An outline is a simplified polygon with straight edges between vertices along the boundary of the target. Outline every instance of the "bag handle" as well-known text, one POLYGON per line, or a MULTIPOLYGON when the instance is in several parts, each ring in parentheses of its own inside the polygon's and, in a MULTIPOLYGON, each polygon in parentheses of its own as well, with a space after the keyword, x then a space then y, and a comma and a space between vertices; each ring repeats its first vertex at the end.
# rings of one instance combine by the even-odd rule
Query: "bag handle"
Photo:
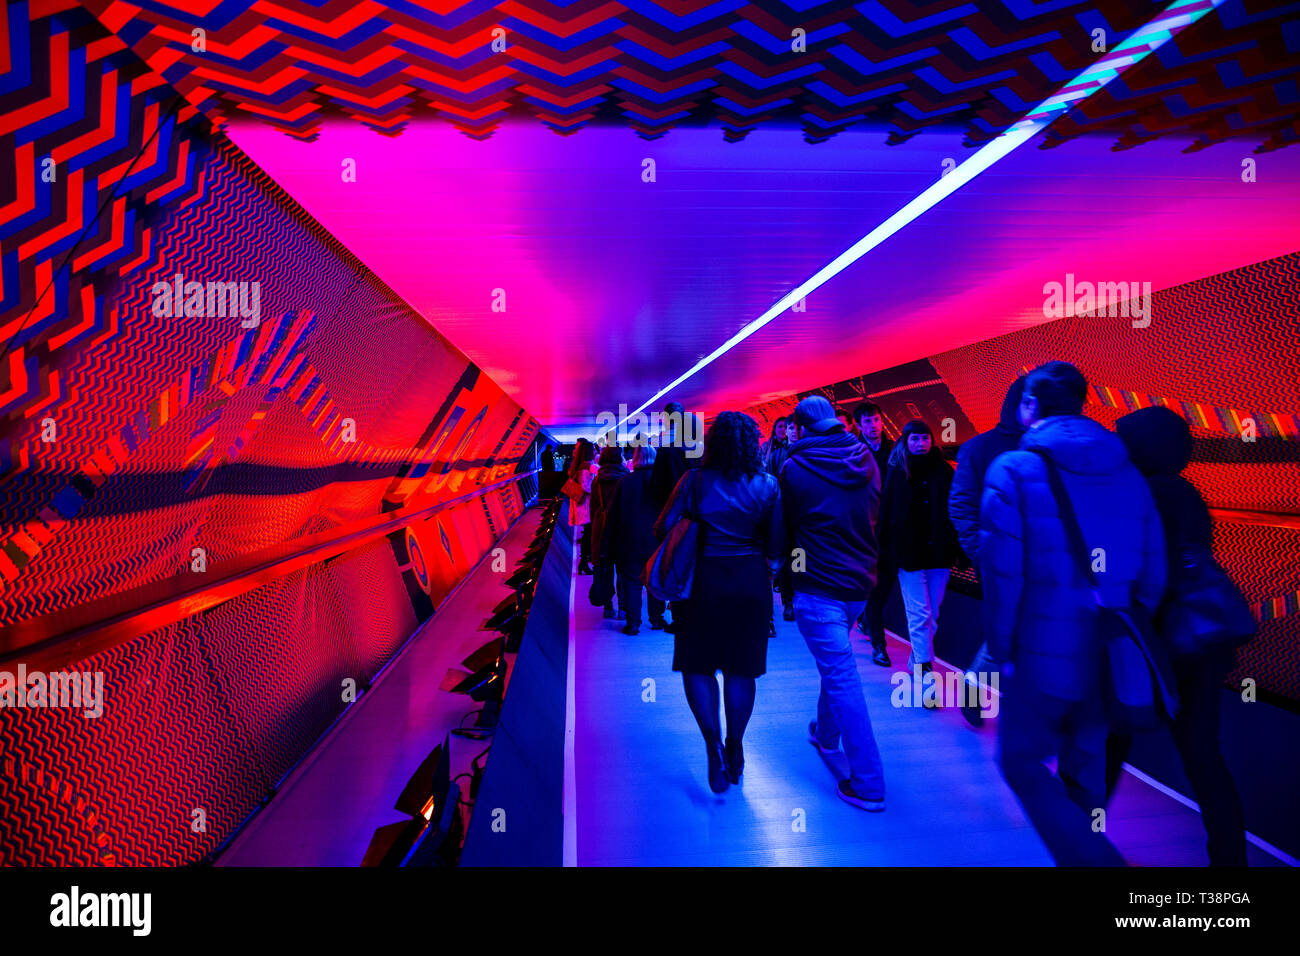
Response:
POLYGON ((1030 449, 1043 461, 1047 475, 1049 487, 1056 503, 1066 536, 1068 546, 1077 565, 1083 573, 1091 588, 1094 599, 1098 606, 1103 606, 1100 594, 1100 585, 1088 558, 1088 550, 1074 509, 1071 503, 1055 462, 1042 449, 1030 449))
POLYGON ((691 479, 684 516, 694 522, 699 523, 699 485, 701 481, 699 469, 690 469, 691 479))

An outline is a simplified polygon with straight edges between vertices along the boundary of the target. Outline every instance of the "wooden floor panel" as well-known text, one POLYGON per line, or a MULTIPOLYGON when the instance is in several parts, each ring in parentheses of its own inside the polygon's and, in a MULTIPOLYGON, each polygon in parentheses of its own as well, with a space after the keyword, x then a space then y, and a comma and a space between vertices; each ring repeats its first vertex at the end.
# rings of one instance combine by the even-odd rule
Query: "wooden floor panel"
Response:
MULTIPOLYGON (((891 635, 890 652, 896 667, 880 668, 871 663, 868 642, 855 635, 858 664, 886 774, 887 811, 869 814, 841 802, 835 794, 836 773, 807 741, 807 724, 814 715, 819 682, 814 662, 794 624, 777 619, 777 637, 769 643, 768 673, 759 680, 755 709, 745 736, 746 765, 743 783, 718 796, 707 789, 704 747, 684 697, 680 676, 671 671, 672 636, 644 628, 638 636, 623 635, 620 621, 607 621, 585 601, 585 577, 577 588, 575 693, 576 709, 577 858, 579 865, 858 865, 1045 866, 1053 862, 995 766, 995 724, 974 731, 956 711, 891 706, 891 675, 905 663, 909 647, 891 635), (653 681, 654 702, 642 699, 653 681)), ((1145 865, 1206 865, 1200 815, 1126 773, 1108 813, 1109 834, 1130 863, 1145 865)), ((1252 864, 1276 862, 1252 848, 1252 864)))

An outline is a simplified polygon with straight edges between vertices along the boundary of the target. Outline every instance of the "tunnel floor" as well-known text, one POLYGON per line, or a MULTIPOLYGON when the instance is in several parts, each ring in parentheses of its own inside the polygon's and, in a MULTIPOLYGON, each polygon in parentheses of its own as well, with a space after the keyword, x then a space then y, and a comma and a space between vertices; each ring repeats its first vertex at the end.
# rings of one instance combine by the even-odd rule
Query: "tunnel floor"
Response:
MULTIPOLYGON (((842 803, 835 795, 836 770, 806 742, 818 690, 818 672, 795 624, 776 618, 777 636, 769 644, 768 673, 759 680, 755 709, 745 737, 746 768, 742 783, 717 796, 707 788, 704 748, 672 664, 672 635, 643 628, 637 637, 621 634, 622 621, 608 621, 586 600, 590 577, 574 577, 572 588, 572 738, 565 809, 570 836, 564 862, 581 866, 685 865, 1050 866, 1053 862, 995 767, 995 723, 973 731, 955 709, 896 708, 890 703, 892 669, 871 664, 868 643, 855 632, 854 647, 886 773, 887 811, 868 814, 842 803)), ((467 698, 439 690, 444 674, 490 635, 477 627, 503 595, 499 575, 474 572, 428 625, 281 786, 273 800, 242 829, 218 862, 224 866, 357 866, 374 829, 399 818, 392 805, 410 772, 468 707, 467 698)), ((1108 833, 1131 866, 1206 866, 1200 814, 1137 776, 1125 774, 1107 814, 1108 833)), ((530 509, 501 542, 511 556, 527 546, 540 513, 530 509)), ((452 737, 453 773, 460 773, 486 744, 452 737)), ((1283 865, 1254 844, 1248 848, 1251 866, 1283 865)), ((896 664, 907 660, 908 644, 891 633, 889 651, 896 664)))
MULTIPOLYGON (((755 709, 745 736, 745 769, 741 784, 717 796, 707 788, 705 748, 687 704, 679 675, 671 671, 672 635, 643 628, 637 637, 622 634, 622 621, 607 621, 585 600, 590 578, 578 577, 574 605, 575 673, 576 863, 581 866, 704 865, 1051 866, 1053 861, 995 767, 996 724, 974 731, 956 709, 897 708, 890 704, 891 676, 910 651, 907 643, 890 634, 891 669, 871 663, 868 642, 855 631, 857 658, 886 775, 887 810, 868 814, 837 799, 834 771, 807 741, 807 724, 814 716, 820 678, 795 624, 776 615, 777 636, 769 643, 767 675, 759 679, 755 709), (646 680, 653 680, 654 701, 646 701, 646 680)), ((1108 810, 1107 832, 1131 866, 1206 866, 1200 814, 1127 772, 1108 810)), ((1281 865, 1260 849, 1249 847, 1251 866, 1281 865)))

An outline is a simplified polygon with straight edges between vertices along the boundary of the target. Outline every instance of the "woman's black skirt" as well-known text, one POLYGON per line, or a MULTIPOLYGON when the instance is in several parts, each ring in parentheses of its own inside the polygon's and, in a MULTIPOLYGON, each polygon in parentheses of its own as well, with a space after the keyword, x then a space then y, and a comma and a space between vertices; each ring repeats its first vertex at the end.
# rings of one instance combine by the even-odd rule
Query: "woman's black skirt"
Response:
POLYGON ((673 670, 682 672, 712 674, 719 670, 736 676, 759 677, 765 673, 769 628, 772 617, 771 579, 765 559, 760 555, 717 557, 704 555, 698 561, 690 601, 672 603, 672 616, 675 626, 673 670))

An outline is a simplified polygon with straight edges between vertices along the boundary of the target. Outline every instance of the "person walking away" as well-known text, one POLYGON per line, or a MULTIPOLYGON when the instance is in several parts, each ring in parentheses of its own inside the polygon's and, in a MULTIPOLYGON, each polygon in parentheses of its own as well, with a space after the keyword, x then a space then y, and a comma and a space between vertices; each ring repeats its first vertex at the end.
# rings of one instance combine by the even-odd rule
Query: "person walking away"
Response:
POLYGON ((933 645, 948 579, 959 552, 956 533, 948 516, 947 506, 953 471, 936 446, 929 426, 919 419, 907 423, 891 455, 883 499, 881 523, 882 549, 888 552, 898 570, 898 580, 906 612, 908 631, 912 646, 907 668, 926 682, 932 679, 933 645))
POLYGON ((850 637, 853 621, 860 615, 873 588, 877 554, 876 527, 881 495, 879 474, 870 448, 842 428, 826 398, 813 394, 800 402, 794 415, 796 438, 781 476, 781 497, 786 526, 787 552, 801 555, 794 575, 796 621, 822 676, 816 718, 809 725, 810 741, 823 755, 836 752, 841 741, 850 767, 850 778, 839 782, 837 792, 842 800, 867 811, 884 811, 884 774, 850 637))
MULTIPOLYGON (((859 622, 859 629, 870 638, 873 649, 872 661, 879 666, 888 667, 892 664, 888 654, 884 623, 884 610, 897 584, 897 568, 893 566, 891 557, 883 552, 878 555, 875 583, 859 622)), ((865 401, 855 407, 854 416, 859 428, 859 437, 871 451, 880 476, 881 488, 885 486, 888 470, 888 460, 895 443, 885 435, 883 412, 875 402, 865 401)), ((879 541, 880 532, 877 526, 876 536, 879 541)))
POLYGON ((771 603, 770 574, 783 554, 784 534, 778 480, 763 469, 759 448, 761 437, 756 421, 738 411, 720 413, 706 436, 702 466, 684 474, 654 526, 660 540, 683 515, 699 520, 700 540, 690 599, 673 603, 675 630, 673 669, 682 673, 687 700, 706 744, 709 787, 719 793, 740 782, 744 764, 743 735, 753 710, 757 678, 765 673, 771 603), (724 753, 719 714, 719 691, 716 673, 722 671, 727 735, 724 753))
MULTIPOLYGON (((663 409, 663 424, 659 438, 659 447, 650 481, 652 499, 660 510, 664 508, 679 480, 688 470, 698 467, 701 460, 698 447, 687 448, 687 439, 698 440, 698 428, 692 436, 686 434, 688 428, 696 423, 696 419, 688 413, 680 402, 669 402, 663 409)), ((676 615, 674 611, 674 621, 664 628, 670 633, 674 633, 676 628, 676 615)))
POLYGON ((1088 386, 1079 370, 1065 362, 1050 362, 1028 374, 1022 398, 1022 420, 1032 422, 1017 450, 1001 454, 988 469, 981 504, 979 560, 984 574, 985 636, 1003 677, 999 724, 999 763, 1003 774, 1057 865, 1123 865, 1123 858, 1094 823, 1094 810, 1105 806, 1106 683, 1105 649, 1098 631, 1098 606, 1129 607, 1134 600, 1153 612, 1166 588, 1165 536, 1150 492, 1118 436, 1081 414, 1088 386), (1055 469, 1092 558, 1099 586, 1095 592, 1079 565, 1049 481, 1049 466, 1055 469), (1055 757, 1055 775, 1045 764, 1055 757))
MULTIPOLYGON (((616 445, 609 445, 602 449, 598 461, 598 470, 592 482, 591 499, 591 532, 590 553, 596 557, 602 573, 612 578, 615 572, 613 564, 600 561, 602 553, 602 536, 608 520, 609 507, 619 483, 630 474, 624 463, 622 449, 616 445)), ((612 597, 604 604, 604 619, 612 619, 617 617, 612 597)))
POLYGON ((565 489, 570 499, 569 522, 572 527, 581 527, 579 574, 591 575, 590 558, 590 493, 593 481, 598 468, 594 461, 595 453, 594 445, 586 438, 579 438, 576 443, 573 458, 569 466, 565 489))
MULTIPOLYGON (((657 450, 649 444, 637 445, 634 452, 632 473, 615 486, 607 517, 600 537, 602 562, 614 565, 617 573, 619 607, 626 619, 623 634, 638 635, 642 619, 641 614, 642 573, 657 544, 652 528, 659 513, 651 500, 649 486, 657 450)), ((665 603, 646 593, 650 625, 653 630, 662 630, 665 626, 665 603)))
MULTIPOLYGON (((794 427, 792 419, 784 416, 774 421, 771 437, 761 448, 764 466, 768 472, 779 479, 780 472, 788 456, 793 437, 794 427)), ((783 618, 787 621, 795 621, 792 602, 793 594, 788 560, 782 563, 781 569, 777 572, 774 588, 780 592, 783 609, 783 618)), ((773 622, 769 629, 769 637, 775 637, 775 628, 773 622)))
POLYGON ((698 440, 698 429, 692 427, 697 421, 680 402, 670 402, 664 407, 663 414, 664 423, 659 438, 659 445, 651 480, 651 490, 661 509, 665 505, 681 477, 688 470, 699 466, 701 459, 697 447, 687 448, 687 440, 698 440), (688 430, 693 431, 696 435, 687 435, 688 430))
MULTIPOLYGON (((1180 653, 1178 649, 1191 642, 1177 641, 1167 631, 1169 618, 1158 614, 1157 628, 1171 654, 1180 707, 1171 731, 1206 830, 1209 861, 1212 867, 1245 867, 1247 863, 1244 816, 1241 801, 1224 757, 1220 740, 1221 704, 1226 674, 1235 667, 1236 648, 1226 647, 1195 654, 1180 653)), ((1166 535, 1166 554, 1172 585, 1199 560, 1213 560, 1212 524, 1208 509, 1198 490, 1181 475, 1190 460, 1193 443, 1189 423, 1170 408, 1153 406, 1120 417, 1114 426, 1136 468, 1146 477, 1166 535)), ((1113 791, 1132 740, 1129 736, 1112 735, 1108 749, 1108 794, 1113 791)))
MULTIPOLYGON (((960 448, 948 500, 948 512, 962 549, 974 566, 977 574, 981 574, 978 561, 980 504, 985 476, 990 465, 1000 454, 1016 449, 1026 428, 1020 417, 1020 406, 1026 378, 1022 374, 1012 383, 1003 401, 998 424, 992 429, 974 436, 960 448)), ((986 642, 982 641, 966 671, 966 682, 974 687, 979 685, 979 675, 991 673, 994 667, 986 642)), ((980 726, 983 720, 977 694, 967 694, 961 705, 962 714, 972 726, 980 726)))

